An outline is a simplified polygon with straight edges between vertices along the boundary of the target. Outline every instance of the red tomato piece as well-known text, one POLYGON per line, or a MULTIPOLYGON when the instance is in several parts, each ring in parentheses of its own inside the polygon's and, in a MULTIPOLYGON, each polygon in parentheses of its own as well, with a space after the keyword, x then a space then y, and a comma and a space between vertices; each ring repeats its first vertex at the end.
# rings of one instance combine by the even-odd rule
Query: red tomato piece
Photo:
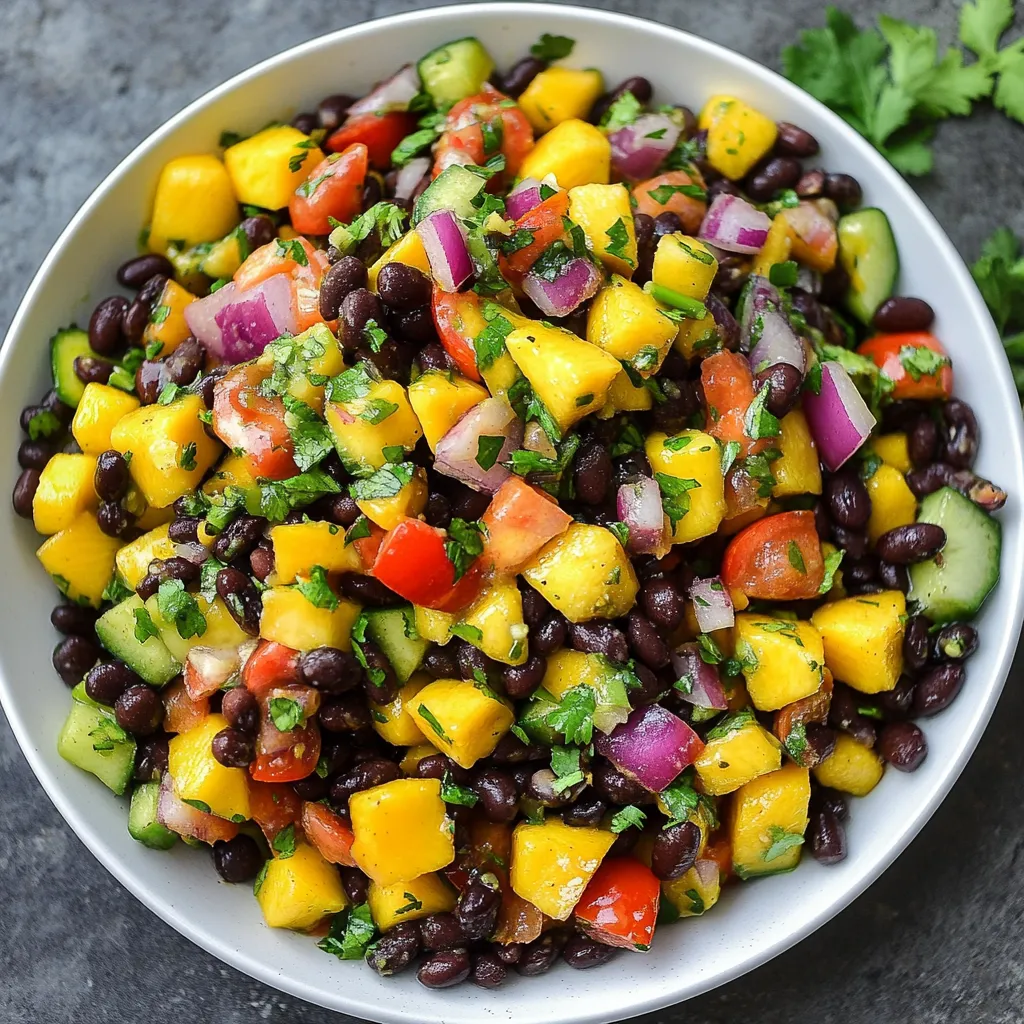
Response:
POLYGON ((533 239, 522 247, 507 255, 499 253, 499 266, 504 277, 512 283, 518 284, 543 252, 556 241, 563 240, 565 233, 563 218, 567 215, 569 202, 567 192, 558 192, 545 200, 538 206, 525 214, 515 222, 511 238, 515 238, 518 232, 526 232, 533 239))
POLYGON ((615 857, 604 861, 590 881, 574 911, 577 923, 583 932, 593 939, 615 947, 647 951, 650 947, 655 928, 660 899, 661 886, 651 869, 631 857, 615 857))
POLYGON ((723 832, 713 834, 709 839, 700 858, 713 861, 718 867, 722 885, 732 876, 732 859, 731 846, 727 835, 723 832))
POLYGON ((327 138, 324 147, 331 152, 342 152, 357 143, 366 146, 369 163, 374 169, 387 170, 391 165, 391 154, 402 139, 416 129, 416 116, 405 112, 391 112, 383 114, 367 113, 350 117, 333 133, 327 138))
POLYGON ((298 188, 289 201, 289 215, 293 229, 300 234, 326 235, 331 231, 330 217, 346 224, 361 212, 363 188, 368 168, 368 150, 364 143, 354 143, 342 152, 330 154, 313 169, 304 183, 298 188))
POLYGON ((267 840, 271 843, 280 831, 291 825, 297 825, 301 819, 302 802, 291 785, 250 781, 249 786, 251 819, 258 824, 267 840))
MULTIPOLYGON (((239 267, 233 276, 234 281, 240 290, 246 290, 277 274, 286 274, 293 277, 305 266, 293 257, 293 248, 289 245, 281 246, 276 239, 254 250, 239 267)), ((306 254, 307 266, 319 251, 306 239, 300 237, 296 239, 306 254)))
POLYGON ((302 829, 307 839, 321 854, 329 862, 349 867, 357 866, 351 852, 354 836, 352 829, 341 817, 321 803, 308 801, 302 804, 301 819, 302 829))
POLYGON ((307 777, 314 772, 320 755, 321 741, 319 729, 315 721, 311 721, 292 732, 293 742, 289 748, 270 754, 258 754, 250 768, 252 779, 263 782, 293 782, 307 777))
POLYGON ((217 382, 214 390, 213 430, 228 447, 244 450, 253 476, 282 481, 299 473, 294 458, 294 446, 290 432, 285 422, 285 408, 281 399, 264 397, 258 390, 259 385, 269 374, 269 369, 250 363, 239 366, 217 382))
POLYGON ((258 698, 264 696, 270 689, 299 683, 299 652, 278 643, 269 641, 262 641, 246 663, 242 671, 243 685, 258 698))
POLYGON ((707 407, 706 431, 724 443, 735 441, 740 444, 740 458, 760 452, 769 447, 768 439, 751 439, 745 429, 746 414, 755 397, 752 374, 746 357, 729 351, 722 351, 704 359, 701 364, 701 379, 707 407))
POLYGON ((721 576, 727 587, 739 589, 749 597, 767 600, 787 601, 816 598, 824 578, 824 563, 812 511, 792 511, 765 517, 745 528, 734 537, 724 553, 721 576))
POLYGON ((857 350, 859 354, 869 357, 894 383, 893 399, 911 399, 920 400, 949 399, 953 389, 953 371, 946 349, 933 334, 926 332, 908 332, 889 334, 879 334, 865 341, 857 350), (933 368, 935 372, 927 373, 922 371, 933 368))
POLYGON ((433 317, 442 345, 462 375, 478 382, 483 379, 477 367, 474 339, 488 324, 483 318, 481 298, 474 292, 446 292, 435 286, 433 291, 432 308, 433 317))
POLYGON ((699 173, 694 168, 692 172, 685 170, 677 170, 662 174, 637 184, 632 193, 635 203, 634 213, 642 213, 654 218, 666 212, 674 213, 679 217, 684 233, 696 234, 707 211, 707 201, 680 192, 658 193, 659 197, 664 196, 664 202, 659 202, 650 192, 666 187, 695 186, 702 189, 706 186, 699 173))
POLYGON ((515 572, 549 541, 565 532, 573 518, 560 508, 555 500, 517 476, 511 476, 496 492, 481 521, 487 526, 488 534, 482 561, 498 572, 515 572))

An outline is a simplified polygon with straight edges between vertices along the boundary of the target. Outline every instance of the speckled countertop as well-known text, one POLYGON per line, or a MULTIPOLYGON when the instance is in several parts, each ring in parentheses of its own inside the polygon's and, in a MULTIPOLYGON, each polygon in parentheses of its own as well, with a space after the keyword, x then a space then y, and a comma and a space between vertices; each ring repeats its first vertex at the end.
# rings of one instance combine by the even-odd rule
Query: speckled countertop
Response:
MULTIPOLYGON (((1024 956, 1020 940, 1024 900, 1024 832, 1020 813, 1024 663, 1018 663, 980 747, 944 805, 899 861, 856 902, 808 941, 736 982, 685 1005, 643 1018, 649 1024, 752 1022, 759 1024, 881 1024, 885 1022, 1001 1024, 1024 1021, 1024 956)), ((0 209, 6 270, 0 282, 0 337, 35 269, 65 223, 98 182, 137 142, 192 99, 250 64, 297 42, 369 18, 434 4, 404 0, 293 0, 283 5, 264 0, 174 0, 0 0, 0 209)), ((79 843, 40 790, 0 715, 0 1024, 178 1023, 182 1020, 226 1024, 287 1020, 324 1024, 344 1019, 277 993, 239 974, 187 942, 128 895, 79 843)), ((1024 129, 984 108, 969 120, 943 125, 936 148, 936 172, 917 187, 968 261, 991 230, 1005 222, 1024 235, 1021 195, 1024 129)), ((797 27, 821 23, 822 11, 816 0, 717 0, 713 5, 667 0, 599 0, 588 5, 634 13, 697 32, 772 66, 797 27)), ((946 0, 864 0, 856 5, 862 17, 882 11, 935 26, 946 41, 955 31, 956 5, 946 0)))

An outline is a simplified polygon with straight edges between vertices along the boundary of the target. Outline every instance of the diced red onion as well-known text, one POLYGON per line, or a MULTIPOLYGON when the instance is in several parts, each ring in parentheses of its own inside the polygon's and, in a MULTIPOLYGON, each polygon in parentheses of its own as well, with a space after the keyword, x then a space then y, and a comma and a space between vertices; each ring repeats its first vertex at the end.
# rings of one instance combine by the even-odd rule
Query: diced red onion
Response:
POLYGON ((703 741, 685 722, 657 703, 634 709, 625 723, 618 726, 608 735, 597 734, 594 739, 596 752, 606 757, 624 773, 652 792, 661 792, 687 767, 695 761, 705 747, 703 741))
POLYGON ((723 193, 716 196, 708 209, 699 231, 699 237, 729 252, 752 254, 757 253, 765 242, 771 223, 769 216, 738 196, 723 193))
POLYGON ((654 551, 662 546, 664 539, 664 516, 660 488, 651 477, 642 476, 634 482, 623 483, 618 490, 616 498, 617 517, 629 527, 628 551, 635 554, 645 554, 654 551))
POLYGON ((293 685, 294 686, 272 688, 260 699, 264 709, 261 718, 261 726, 257 742, 257 752, 262 755, 272 755, 291 748, 295 742, 295 730, 283 731, 278 730, 269 711, 269 702, 276 698, 296 701, 301 706, 304 720, 316 714, 320 705, 320 692, 312 687, 293 685))
POLYGON ((632 181, 641 181, 653 176, 668 153, 674 148, 681 130, 667 115, 653 113, 641 116, 633 124, 622 127, 609 136, 613 172, 616 176, 632 181))
POLYGON ((531 273, 527 274, 523 282, 523 291, 545 316, 565 317, 598 292, 602 282, 600 271, 589 260, 577 257, 568 262, 559 276, 553 281, 548 281, 538 275, 531 273))
POLYGON ((418 157, 410 161, 398 171, 395 182, 395 198, 406 201, 412 197, 418 186, 430 169, 431 163, 429 157, 418 157))
POLYGON ((816 296, 820 294, 822 285, 822 276, 820 272, 803 265, 799 265, 798 268, 796 282, 796 287, 812 295, 816 296))
POLYGON ((805 348, 803 342, 796 335, 783 315, 776 310, 768 309, 755 318, 755 323, 760 322, 761 335, 748 358, 752 372, 756 374, 765 368, 785 363, 795 367, 802 374, 805 369, 805 348))
POLYGON ((433 277, 444 292, 456 292, 473 273, 474 267, 468 250, 464 228, 451 210, 436 210, 420 221, 415 229, 419 234, 425 250, 433 277))
POLYGON ((700 708, 725 710, 728 706, 725 692, 720 680, 717 668, 707 663, 701 657, 697 643, 686 643, 679 646, 672 655, 672 667, 678 679, 687 681, 688 687, 676 688, 682 699, 700 708))
POLYGON ((694 864, 694 868, 703 886, 707 887, 714 884, 720 880, 720 870, 717 862, 709 858, 698 858, 694 864))
POLYGON ((533 177, 524 179, 512 189, 505 201, 507 216, 513 220, 518 220, 541 204, 543 200, 541 194, 542 183, 533 177))
POLYGON ((196 565, 202 565, 209 557, 209 552, 204 545, 196 541, 174 544, 176 556, 184 558, 196 565))
POLYGON ((370 113, 382 114, 387 112, 408 110, 410 102, 420 92, 420 79, 415 67, 411 65, 406 65, 390 78, 379 84, 369 93, 351 106, 347 113, 348 117, 370 113))
POLYGON ((493 494, 510 475, 510 471, 503 465, 520 446, 523 438, 523 424, 504 398, 492 397, 471 408, 438 442, 435 452, 434 470, 464 483, 475 490, 493 494), (505 440, 493 465, 485 469, 478 461, 481 437, 503 437, 505 440))
POLYGON ((242 292, 233 281, 210 295, 190 304, 185 311, 186 322, 192 334, 216 357, 228 363, 244 362, 259 356, 268 343, 285 334, 295 334, 297 327, 293 286, 288 274, 276 274, 242 292))
POLYGON ((821 363, 822 375, 820 395, 808 390, 803 395, 804 410, 822 462, 830 471, 838 470, 863 444, 877 422, 844 367, 834 360, 821 363))
POLYGON ((183 676, 184 685, 190 697, 194 700, 199 700, 210 695, 239 673, 246 662, 258 645, 258 640, 250 640, 232 648, 215 648, 201 645, 192 648, 189 652, 183 676))
POLYGON ((781 306, 781 295, 768 278, 752 274, 742 295, 739 325, 741 350, 749 351, 755 323, 758 316, 772 309, 778 310, 781 306))
POLYGON ((175 792, 170 774, 165 772, 161 781, 157 809, 157 818, 160 823, 180 836, 193 838, 212 845, 216 841, 232 839, 238 832, 238 825, 232 822, 201 810, 183 801, 175 792))
POLYGON ((732 628, 734 624, 734 610, 731 596, 719 577, 704 579, 698 579, 691 585, 690 596, 699 628, 704 633, 709 633, 719 629, 732 628))

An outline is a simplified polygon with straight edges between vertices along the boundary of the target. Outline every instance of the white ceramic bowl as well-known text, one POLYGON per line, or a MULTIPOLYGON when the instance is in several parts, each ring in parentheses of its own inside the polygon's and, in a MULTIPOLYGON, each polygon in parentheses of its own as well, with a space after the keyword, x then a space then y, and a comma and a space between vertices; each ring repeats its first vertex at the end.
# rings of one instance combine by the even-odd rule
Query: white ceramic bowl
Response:
POLYGON ((974 405, 983 429, 979 471, 1005 485, 1003 580, 980 616, 981 647, 970 663, 966 692, 950 710, 925 724, 931 755, 912 777, 889 771, 870 797, 854 802, 848 830, 850 856, 839 866, 823 869, 809 858, 792 874, 732 887, 711 914, 660 930, 651 953, 622 955, 600 970, 583 974, 561 967, 541 978, 516 980, 493 994, 468 985, 438 993, 420 988, 412 974, 383 981, 360 963, 343 963, 322 953, 307 937, 266 928, 247 886, 220 885, 207 857, 182 847, 170 854, 152 852, 131 840, 125 828, 126 807, 93 779, 62 762, 54 743, 69 700, 49 662, 54 636, 47 619, 56 595, 33 555, 37 535, 5 505, 0 554, 5 575, 0 622, 0 696, 21 747, 47 793, 84 843, 146 906, 205 949, 255 978, 309 1001, 375 1021, 459 1024, 610 1021, 669 1005, 739 976, 805 937, 853 900, 907 845, 949 790, 977 743, 1004 683, 1021 625, 1021 502, 1024 480, 1020 408, 994 327, 956 251, 914 193, 868 144, 817 102, 775 74, 714 44, 669 28, 605 12, 560 6, 499 3, 442 8, 385 18, 312 41, 262 63, 195 102, 149 138, 102 183, 58 240, 29 288, 0 356, 0 406, 7 418, 3 431, 2 478, 12 483, 16 475, 17 411, 47 388, 46 339, 68 321, 86 322, 93 303, 111 290, 115 268, 134 248, 161 165, 174 155, 215 149, 221 129, 255 130, 272 118, 287 118, 333 91, 359 92, 393 69, 451 38, 477 34, 504 67, 525 53, 543 30, 577 39, 572 64, 600 67, 610 83, 641 72, 652 80, 659 96, 698 108, 714 92, 743 96, 772 117, 797 122, 820 139, 823 166, 852 173, 863 185, 866 203, 887 210, 904 258, 900 292, 922 296, 938 310, 936 330, 954 356, 958 394, 974 405))

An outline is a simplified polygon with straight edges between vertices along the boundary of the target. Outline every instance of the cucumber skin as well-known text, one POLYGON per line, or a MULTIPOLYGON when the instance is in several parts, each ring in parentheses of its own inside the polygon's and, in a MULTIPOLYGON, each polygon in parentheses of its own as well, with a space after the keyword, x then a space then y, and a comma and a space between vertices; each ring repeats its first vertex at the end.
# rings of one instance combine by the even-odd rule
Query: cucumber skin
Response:
POLYGON ((62 402, 73 408, 77 408, 85 389, 85 385, 74 372, 74 359, 80 356, 88 355, 100 358, 90 347, 88 333, 74 326, 57 331, 50 342, 51 370, 54 388, 62 402))
POLYGON ((128 818, 128 830, 132 838, 151 849, 160 850, 170 849, 177 842, 178 836, 157 820, 157 809, 160 785, 157 781, 138 785, 132 795, 128 818))
POLYGON ((94 775, 119 797, 125 793, 133 775, 136 747, 134 739, 121 728, 109 711, 91 701, 87 703, 73 699, 72 707, 58 737, 57 750, 62 758, 76 767, 94 775), (104 737, 113 745, 109 751, 96 750, 92 733, 102 729, 104 737))
POLYGON ((478 93, 495 68, 493 58, 476 37, 463 37, 436 48, 425 55, 417 64, 417 71, 424 89, 429 94, 436 105, 451 104, 478 93), (444 61, 437 60, 442 53, 447 55, 444 61), (450 68, 454 64, 462 66, 457 69, 450 68))
POLYGON ((870 275, 873 266, 878 271, 878 261, 884 254, 879 250, 879 246, 889 246, 892 265, 888 283, 883 290, 876 288, 875 282, 865 282, 865 287, 858 290, 851 285, 846 295, 845 302, 848 309, 862 324, 870 325, 875 312, 882 303, 893 294, 900 267, 898 248, 887 216, 881 209, 868 207, 840 217, 837 227, 839 242, 839 260, 853 280, 855 271, 863 277, 866 268, 870 275), (856 254, 844 253, 843 239, 845 234, 849 241, 863 237, 871 247, 861 257, 860 266, 856 266, 856 254), (871 299, 865 298, 868 292, 872 293, 871 299))
POLYGON ((172 680, 181 670, 181 665, 172 655, 159 637, 150 637, 141 644, 134 635, 135 622, 134 609, 143 607, 143 603, 137 595, 133 595, 103 614, 96 624, 97 637, 104 648, 124 662, 146 682, 153 686, 162 687, 172 680))

